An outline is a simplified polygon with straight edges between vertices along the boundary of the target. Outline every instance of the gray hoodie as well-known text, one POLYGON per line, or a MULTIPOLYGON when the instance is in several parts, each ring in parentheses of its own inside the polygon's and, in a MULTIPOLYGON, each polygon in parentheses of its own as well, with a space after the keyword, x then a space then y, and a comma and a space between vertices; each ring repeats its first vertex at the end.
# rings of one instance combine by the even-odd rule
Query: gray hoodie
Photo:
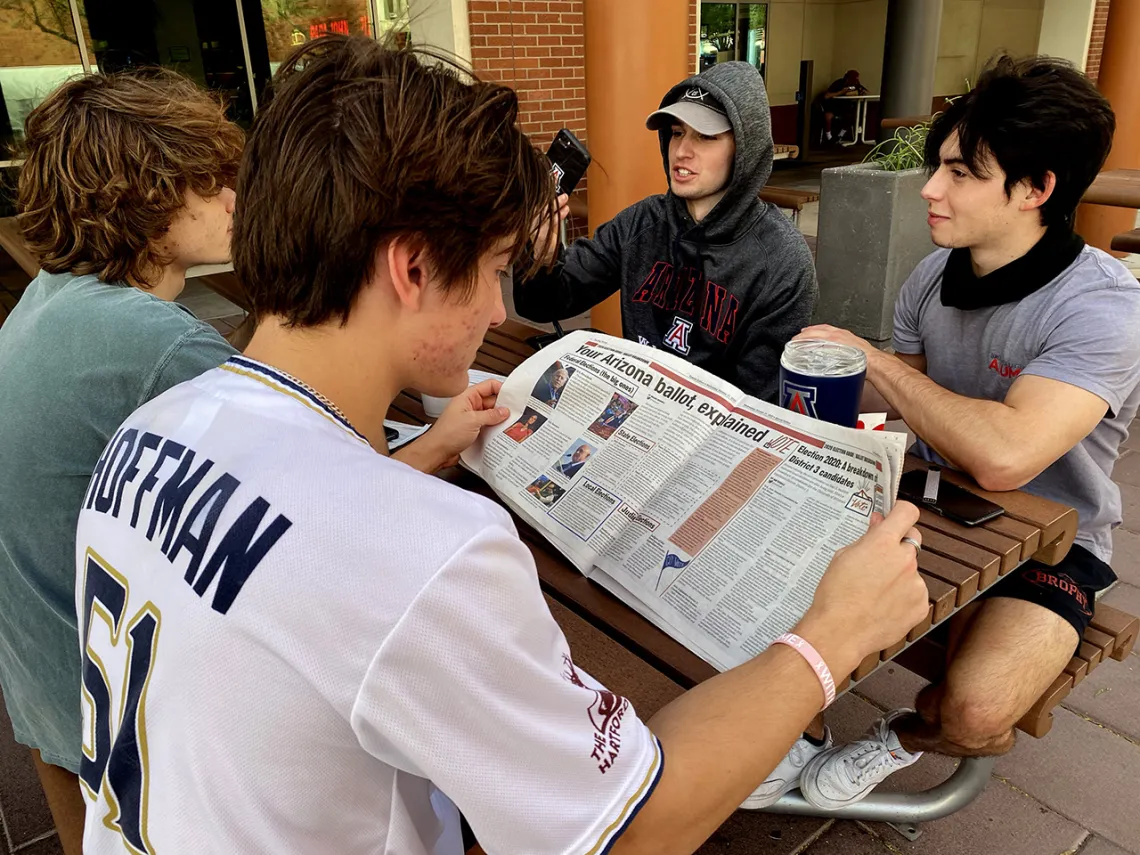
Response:
MULTIPOLYGON (((757 198, 772 171, 773 143, 767 98, 761 74, 746 62, 729 62, 714 66, 674 87, 662 100, 661 107, 672 103, 688 88, 699 85, 725 106, 735 136, 736 155, 727 193, 699 224, 689 216, 685 202, 668 192, 634 204, 597 229, 593 239, 579 239, 563 253, 553 270, 514 285, 515 306, 521 316, 540 322, 564 319, 583 312, 620 289, 624 336, 673 351, 757 397, 771 401, 776 399, 780 355, 786 342, 810 322, 818 294, 812 257, 801 234, 780 211, 757 198)), ((667 179, 670 129, 658 130, 667 179)))

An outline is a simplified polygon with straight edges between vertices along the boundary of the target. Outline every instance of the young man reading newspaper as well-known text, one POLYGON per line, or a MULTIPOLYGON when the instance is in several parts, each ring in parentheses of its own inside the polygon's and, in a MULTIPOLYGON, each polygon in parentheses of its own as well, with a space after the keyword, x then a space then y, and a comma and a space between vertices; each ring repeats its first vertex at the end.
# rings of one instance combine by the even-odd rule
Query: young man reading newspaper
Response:
MULTIPOLYGON (((540 592, 533 560, 503 508, 385 456, 383 418, 401 388, 459 398, 451 405, 500 424, 494 380, 467 390, 467 371, 488 327, 505 319, 498 277, 555 207, 546 164, 517 126, 518 97, 503 85, 466 81, 452 68, 361 38, 329 37, 304 46, 281 66, 272 100, 258 116, 239 176, 234 258, 260 322, 247 354, 172 390, 132 415, 108 448, 90 495, 114 497, 83 510, 78 531, 77 601, 83 628, 88 746, 86 852, 133 852, 460 853, 460 809, 487 853, 693 852, 767 774, 826 700, 826 669, 838 676, 903 634, 925 614, 928 594, 915 569, 915 508, 905 503, 834 560, 794 638, 680 697, 645 724, 629 704, 576 667, 540 592)), ((475 430, 441 448, 437 465, 472 442, 475 430)))
POLYGON ((844 330, 812 326, 801 335, 860 345, 867 354, 871 397, 883 399, 864 408, 885 408, 902 417, 919 437, 915 451, 929 461, 962 469, 988 490, 1022 489, 1073 507, 1080 513, 1076 544, 1055 568, 1030 561, 961 617, 945 680, 919 693, 916 714, 897 710, 878 724, 869 739, 822 753, 807 765, 800 784, 806 798, 824 808, 859 801, 882 779, 928 750, 955 756, 997 755, 1011 750, 1015 724, 1066 666, 1092 616, 1095 594, 1113 582, 1111 530, 1121 522, 1121 496, 1110 474, 1140 399, 1140 284, 1116 259, 1085 244, 1071 229, 1076 206, 1108 155, 1115 124, 1110 106, 1086 77, 1060 60, 1041 57, 1014 61, 1005 57, 980 77, 977 87, 936 119, 927 141, 929 225, 938 250, 921 263, 902 288, 895 310, 894 345, 897 355, 884 354, 844 330))

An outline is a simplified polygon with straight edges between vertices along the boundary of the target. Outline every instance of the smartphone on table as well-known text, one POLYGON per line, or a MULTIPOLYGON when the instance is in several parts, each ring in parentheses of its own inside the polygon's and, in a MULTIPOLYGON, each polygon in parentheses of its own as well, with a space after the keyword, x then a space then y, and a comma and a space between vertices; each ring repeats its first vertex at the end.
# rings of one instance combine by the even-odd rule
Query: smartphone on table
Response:
MULTIPOLYGON (((900 481, 899 496, 920 508, 924 508, 965 526, 975 526, 1004 514, 1004 508, 940 477, 936 479, 935 491, 927 490, 928 474, 931 470, 913 470, 904 474, 900 481)), ((932 470, 936 475, 939 470, 932 470)))
POLYGON ((556 135, 547 153, 558 194, 571 194, 584 175, 592 159, 584 144, 567 128, 563 128, 556 135))

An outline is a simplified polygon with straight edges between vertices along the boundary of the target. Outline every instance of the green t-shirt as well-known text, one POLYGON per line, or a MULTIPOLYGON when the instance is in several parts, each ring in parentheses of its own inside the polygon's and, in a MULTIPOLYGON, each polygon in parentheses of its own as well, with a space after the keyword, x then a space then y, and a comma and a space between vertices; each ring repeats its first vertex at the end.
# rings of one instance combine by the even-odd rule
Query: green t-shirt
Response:
POLYGON ((195 318, 187 309, 132 287, 102 283, 96 277, 40 272, 0 329, 0 682, 17 740, 41 751, 44 761, 77 772, 81 748, 80 663, 75 606, 75 531, 80 507, 98 456, 121 423, 138 407, 168 389, 221 364, 236 352, 213 328, 195 318))

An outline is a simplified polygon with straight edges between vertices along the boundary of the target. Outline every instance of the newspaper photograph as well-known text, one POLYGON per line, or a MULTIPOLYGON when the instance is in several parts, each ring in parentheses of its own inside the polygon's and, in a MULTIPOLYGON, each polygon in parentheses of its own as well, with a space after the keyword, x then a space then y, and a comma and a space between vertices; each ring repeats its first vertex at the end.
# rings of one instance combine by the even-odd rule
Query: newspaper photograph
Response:
POLYGON ((759 653, 802 617, 833 554, 866 532, 874 512, 887 513, 896 495, 906 444, 905 433, 839 427, 751 398, 727 382, 666 352, 595 332, 575 331, 531 356, 507 378, 497 400, 512 413, 504 424, 485 431, 462 460, 585 574, 718 668, 728 669, 759 653))

